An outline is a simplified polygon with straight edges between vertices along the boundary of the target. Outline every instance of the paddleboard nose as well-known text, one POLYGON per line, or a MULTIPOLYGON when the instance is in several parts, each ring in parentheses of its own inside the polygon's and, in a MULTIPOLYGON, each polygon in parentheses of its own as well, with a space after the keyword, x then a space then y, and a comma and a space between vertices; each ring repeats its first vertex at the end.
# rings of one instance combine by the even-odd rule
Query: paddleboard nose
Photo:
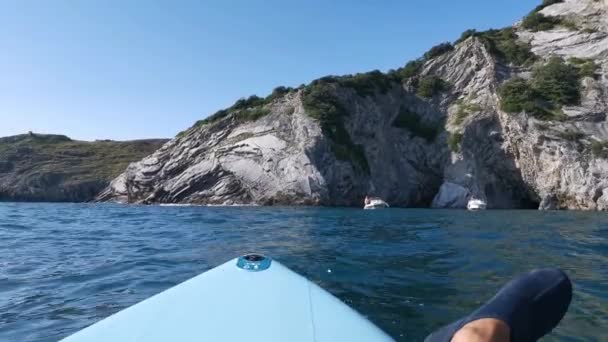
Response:
POLYGON ((253 254, 247 254, 240 257, 237 260, 236 266, 241 269, 253 272, 257 272, 266 270, 270 268, 272 259, 261 254, 251 253, 253 254))

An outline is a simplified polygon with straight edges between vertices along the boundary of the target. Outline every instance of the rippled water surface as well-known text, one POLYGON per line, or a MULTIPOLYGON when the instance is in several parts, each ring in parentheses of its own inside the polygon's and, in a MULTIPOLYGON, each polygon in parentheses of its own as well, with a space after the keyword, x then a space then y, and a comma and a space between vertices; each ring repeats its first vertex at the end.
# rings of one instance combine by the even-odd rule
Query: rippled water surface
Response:
POLYGON ((382 211, 318 208, 252 208, 169 207, 72 204, 26 204, 0 203, 0 341, 54 341, 139 301, 248 251, 260 251, 271 256, 320 285, 365 315, 399 341, 420 341, 430 331, 467 313, 492 296, 498 288, 516 274, 536 267, 559 266, 566 270, 575 283, 575 296, 570 311, 560 326, 546 341, 596 341, 608 339, 608 214, 598 213, 516 211, 496 211, 478 212, 392 209, 382 211))

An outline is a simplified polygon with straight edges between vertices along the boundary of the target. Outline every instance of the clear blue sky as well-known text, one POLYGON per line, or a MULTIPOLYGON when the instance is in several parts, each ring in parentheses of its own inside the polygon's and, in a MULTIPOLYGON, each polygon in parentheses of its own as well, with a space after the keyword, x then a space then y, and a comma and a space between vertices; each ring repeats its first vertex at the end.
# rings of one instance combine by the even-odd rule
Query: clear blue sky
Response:
POLYGON ((510 25, 531 10, 541 0, 308 0, 302 1, 278 0, 122 1, 81 0, 61 1, 0 0, 0 137, 29 131, 65 134, 77 139, 131 139, 149 137, 171 137, 197 120, 231 104, 240 97, 256 94, 264 97, 277 85, 296 86, 328 74, 341 74, 397 68, 439 42, 454 40, 467 28, 485 29, 510 25))

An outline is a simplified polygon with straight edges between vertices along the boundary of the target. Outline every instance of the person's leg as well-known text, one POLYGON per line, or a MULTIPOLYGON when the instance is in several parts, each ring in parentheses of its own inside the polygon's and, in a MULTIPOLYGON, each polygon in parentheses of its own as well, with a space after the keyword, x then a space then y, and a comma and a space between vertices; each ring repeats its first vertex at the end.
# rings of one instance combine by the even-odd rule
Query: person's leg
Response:
POLYGON ((455 333, 451 340, 453 342, 509 342, 510 334, 510 329, 503 321, 491 318, 484 318, 466 324, 455 333))
POLYGON ((470 341, 493 342, 530 342, 535 341, 551 331, 561 320, 565 314, 572 298, 572 285, 566 274, 557 269, 544 269, 533 271, 516 278, 503 287, 494 298, 468 316, 434 332, 426 338, 425 342, 451 342, 470 341))

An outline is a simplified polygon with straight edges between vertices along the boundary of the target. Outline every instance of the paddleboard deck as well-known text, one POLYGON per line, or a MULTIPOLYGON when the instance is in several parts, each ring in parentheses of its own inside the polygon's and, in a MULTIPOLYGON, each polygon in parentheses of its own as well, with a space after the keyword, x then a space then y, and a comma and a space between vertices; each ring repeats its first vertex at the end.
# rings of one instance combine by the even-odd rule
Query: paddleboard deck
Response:
POLYGON ((62 340, 66 342, 129 341, 188 341, 307 342, 365 341, 370 342, 394 340, 364 317, 320 287, 274 260, 254 254, 234 259, 141 302, 125 309, 62 340))

